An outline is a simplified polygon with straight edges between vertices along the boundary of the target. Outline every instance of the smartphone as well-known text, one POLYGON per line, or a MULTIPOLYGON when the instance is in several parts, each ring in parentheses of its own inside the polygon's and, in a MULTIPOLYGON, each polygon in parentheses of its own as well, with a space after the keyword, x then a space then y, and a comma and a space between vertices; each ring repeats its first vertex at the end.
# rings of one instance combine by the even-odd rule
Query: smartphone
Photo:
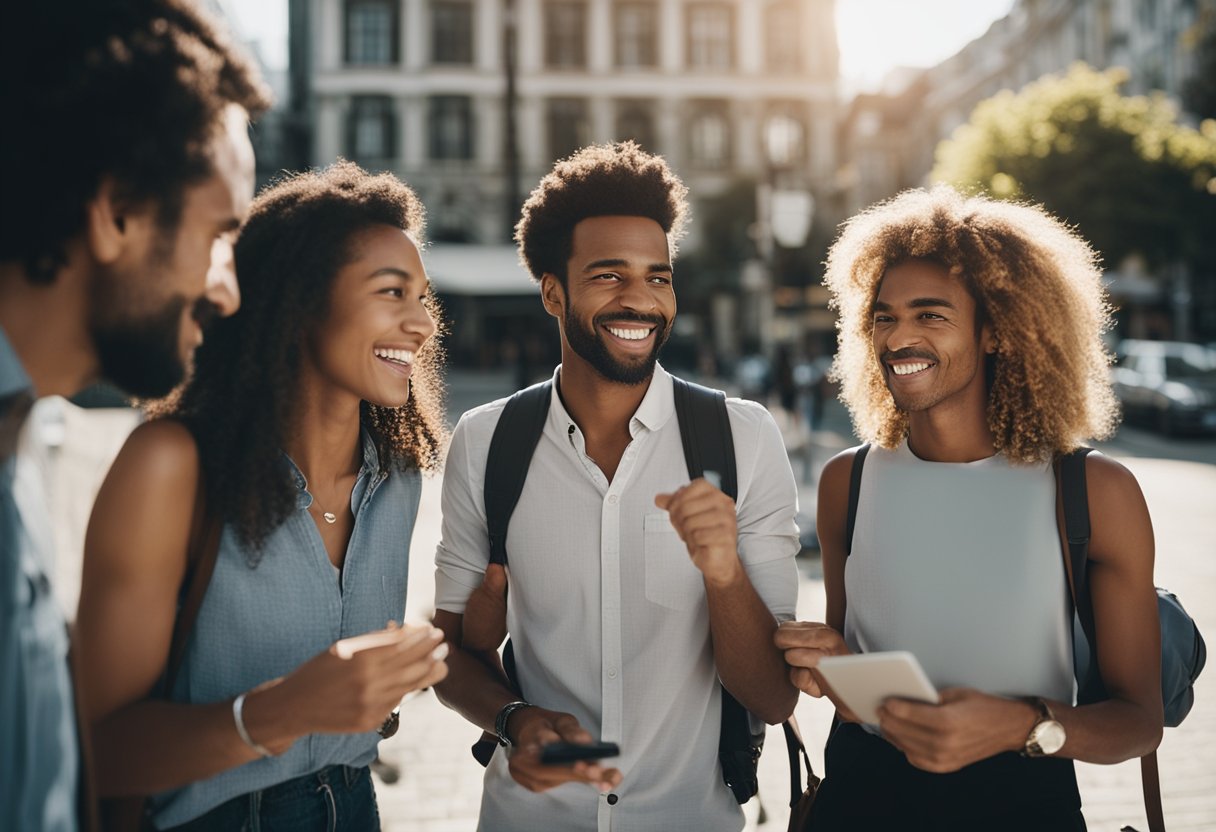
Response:
POLYGON ((877 710, 887 698, 897 697, 935 704, 940 701, 938 693, 914 655, 906 650, 826 657, 820 660, 817 668, 835 693, 859 719, 866 723, 877 724, 879 720, 877 710))
POLYGON ((596 741, 588 744, 561 742, 556 742, 543 746, 541 753, 541 764, 568 764, 582 760, 596 760, 607 757, 613 757, 620 754, 617 743, 596 741))

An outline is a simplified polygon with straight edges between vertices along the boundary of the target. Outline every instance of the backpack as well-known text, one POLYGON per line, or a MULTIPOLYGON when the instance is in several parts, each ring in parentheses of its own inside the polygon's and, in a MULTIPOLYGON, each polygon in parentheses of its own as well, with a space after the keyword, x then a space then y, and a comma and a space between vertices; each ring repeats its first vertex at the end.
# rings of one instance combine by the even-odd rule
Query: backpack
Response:
MULTIPOLYGON (((490 563, 507 564, 506 539, 510 518, 522 492, 530 462, 541 435, 549 408, 553 382, 548 380, 515 393, 506 403, 492 436, 486 464, 484 498, 490 546, 490 563)), ((733 499, 737 499, 737 475, 733 442, 724 393, 672 377, 676 412, 690 481, 715 470, 721 477, 721 490, 733 499)), ((725 782, 741 805, 758 792, 757 766, 765 736, 764 728, 754 733, 750 714, 723 687, 719 748, 719 757, 725 782)), ((522 696, 515 668, 512 643, 508 638, 503 653, 503 666, 513 687, 522 696)), ((473 748, 473 756, 486 766, 497 740, 485 735, 473 748)), ((798 762, 791 748, 795 766, 798 762)))
MULTIPOLYGON (((1081 448, 1060 458, 1060 483, 1069 553, 1067 566, 1071 568, 1072 581, 1070 595, 1073 610, 1074 672, 1078 687, 1077 704, 1090 704, 1108 698, 1091 647, 1094 641, 1094 622, 1087 568, 1091 527, 1088 507, 1085 458, 1093 449, 1081 448)), ((1158 608, 1161 630, 1161 677, 1165 727, 1175 727, 1183 721, 1194 703, 1193 685, 1206 663, 1206 644, 1197 626, 1173 593, 1157 587, 1158 608)), ((1152 832, 1164 829, 1156 751, 1141 758, 1142 781, 1147 818, 1152 832)), ((867 443, 858 448, 852 462, 846 528, 846 559, 851 551, 864 459, 871 446, 867 443)))

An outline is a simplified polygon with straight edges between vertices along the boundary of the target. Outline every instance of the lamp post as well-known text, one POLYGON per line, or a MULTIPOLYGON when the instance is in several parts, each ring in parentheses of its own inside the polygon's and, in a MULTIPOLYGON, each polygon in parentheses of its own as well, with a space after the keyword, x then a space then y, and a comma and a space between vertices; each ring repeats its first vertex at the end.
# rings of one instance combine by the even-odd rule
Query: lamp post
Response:
POLYGON ((746 311, 748 322, 745 331, 754 332, 764 355, 772 356, 775 335, 775 308, 773 294, 777 281, 777 247, 798 248, 805 244, 813 220, 814 200, 804 181, 801 161, 804 155, 804 128, 801 122, 787 114, 776 114, 765 120, 761 134, 764 159, 764 177, 757 183, 756 224, 753 232, 760 260, 745 264, 741 282, 747 294, 746 311))

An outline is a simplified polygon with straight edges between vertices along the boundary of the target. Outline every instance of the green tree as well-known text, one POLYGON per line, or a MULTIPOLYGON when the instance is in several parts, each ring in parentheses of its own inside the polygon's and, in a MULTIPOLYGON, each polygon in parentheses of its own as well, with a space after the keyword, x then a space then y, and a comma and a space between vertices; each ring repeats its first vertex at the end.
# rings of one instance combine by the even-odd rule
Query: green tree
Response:
POLYGON ((1209 276, 1216 265, 1216 121, 1205 121, 1198 130, 1179 123, 1176 108, 1163 96, 1122 96, 1126 73, 1118 68, 1101 72, 1077 63, 1064 76, 1046 76, 1017 92, 1005 91, 978 104, 968 122, 938 146, 932 178, 969 190, 981 190, 997 198, 1035 201, 1075 226, 1098 249, 1109 268, 1117 265, 1128 254, 1139 253, 1153 266, 1180 261, 1191 265, 1197 277, 1209 276))

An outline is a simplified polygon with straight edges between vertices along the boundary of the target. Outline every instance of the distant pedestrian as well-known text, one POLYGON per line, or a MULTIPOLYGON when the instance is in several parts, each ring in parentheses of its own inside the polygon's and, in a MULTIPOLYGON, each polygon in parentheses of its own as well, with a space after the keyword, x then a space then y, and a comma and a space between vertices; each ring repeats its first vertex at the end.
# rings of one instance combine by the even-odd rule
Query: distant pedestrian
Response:
POLYGON ((194 373, 180 395, 161 408, 164 415, 137 428, 119 454, 99 494, 87 537, 79 619, 87 715, 92 727, 101 791, 111 795, 154 795, 152 822, 161 829, 217 830, 267 828, 302 830, 379 828, 369 764, 394 722, 391 713, 407 692, 434 684, 446 674, 441 633, 430 626, 402 627, 410 540, 420 499, 420 472, 437 468, 445 438, 432 295, 420 254, 423 211, 413 192, 390 174, 370 175, 349 162, 283 180, 257 197, 234 249, 244 302, 238 314, 217 323, 197 352, 194 373), (215 566, 172 689, 159 693, 194 530, 214 520, 223 523, 215 566), (374 645, 360 650, 348 639, 372 633, 374 645))
POLYGON ((826 282, 841 313, 837 374, 859 435, 873 444, 864 458, 851 550, 847 519, 854 448, 830 460, 820 480, 818 518, 827 600, 826 623, 783 623, 777 635, 797 686, 813 696, 830 696, 839 716, 826 748, 826 777, 815 800, 809 830, 1085 830, 1072 759, 1111 764, 1151 752, 1161 738, 1160 642, 1153 579, 1153 534, 1142 491, 1124 466, 1096 452, 1085 458, 1092 525, 1089 559, 1099 662, 1109 701, 1075 707, 1071 611, 1055 464, 1087 438, 1111 434, 1117 418, 1101 336, 1108 314, 1092 250, 1076 234, 1041 210, 938 189, 909 192, 852 219, 830 251, 826 282), (815 669, 823 656, 911 650, 941 693, 940 705, 887 699, 877 725, 862 725, 815 669))
POLYGON ((253 195, 254 161, 246 123, 268 105, 267 91, 250 62, 232 48, 227 35, 191 4, 172 0, 73 0, 6 4, 0 34, 0 161, 4 165, 0 202, 0 829, 58 832, 90 824, 92 813, 81 765, 65 621, 51 588, 51 530, 36 466, 14 452, 33 398, 74 394, 95 381, 106 379, 134 396, 162 397, 180 382, 207 320, 232 313, 240 302, 230 261, 232 239, 253 195))
POLYGON ((556 165, 529 197, 516 233, 521 252, 560 331, 562 364, 554 371, 542 434, 509 526, 510 590, 502 565, 488 565, 490 550, 483 490, 490 442, 507 402, 503 399, 465 413, 455 430, 444 481, 442 539, 437 552, 437 622, 453 644, 492 651, 509 629, 522 698, 495 670, 463 650, 454 651, 451 676, 435 689, 443 701, 500 739, 487 770, 479 826, 487 832, 679 830, 738 832, 744 817, 723 778, 718 755, 723 686, 752 713, 773 724, 789 716, 797 696, 772 638, 780 618, 792 618, 797 594, 795 486, 777 426, 764 407, 732 398, 725 404, 739 470, 737 503, 704 477, 689 481, 675 401, 675 380, 655 362, 672 329, 676 308, 673 257, 687 211, 685 189, 663 160, 626 143, 588 147, 556 165), (541 746, 561 740, 585 744, 594 737, 619 744, 619 758, 569 765, 541 763, 541 746))

